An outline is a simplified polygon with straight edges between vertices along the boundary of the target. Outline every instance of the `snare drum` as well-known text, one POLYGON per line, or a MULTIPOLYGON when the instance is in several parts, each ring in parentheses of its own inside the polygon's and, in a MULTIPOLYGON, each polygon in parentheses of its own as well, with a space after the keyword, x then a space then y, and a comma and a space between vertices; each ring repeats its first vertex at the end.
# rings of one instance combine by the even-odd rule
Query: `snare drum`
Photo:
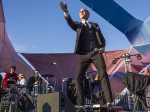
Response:
POLYGON ((34 90, 34 95, 43 94, 45 93, 45 88, 43 84, 36 84, 38 85, 34 85, 33 92, 34 90))

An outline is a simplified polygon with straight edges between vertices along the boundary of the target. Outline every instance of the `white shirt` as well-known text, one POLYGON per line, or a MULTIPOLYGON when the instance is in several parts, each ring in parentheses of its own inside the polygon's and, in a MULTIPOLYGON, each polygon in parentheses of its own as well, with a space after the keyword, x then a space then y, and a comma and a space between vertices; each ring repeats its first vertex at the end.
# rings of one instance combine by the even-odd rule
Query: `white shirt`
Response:
POLYGON ((86 21, 80 21, 84 24, 85 24, 85 22, 88 24, 89 28, 91 28, 91 25, 88 20, 86 21))
MULTIPOLYGON (((91 25, 88 20, 86 21, 80 21, 84 24, 86 23, 84 22, 88 22, 87 23, 90 29, 91 27, 91 25)), ((69 17, 69 13, 64 13, 64 15, 67 19, 69 17)))
MULTIPOLYGON (((25 85, 26 87, 27 84, 25 79, 20 80, 20 84, 19 82, 20 85, 25 85)), ((19 91, 23 91, 21 92, 26 93, 26 88, 23 88, 19 91)))

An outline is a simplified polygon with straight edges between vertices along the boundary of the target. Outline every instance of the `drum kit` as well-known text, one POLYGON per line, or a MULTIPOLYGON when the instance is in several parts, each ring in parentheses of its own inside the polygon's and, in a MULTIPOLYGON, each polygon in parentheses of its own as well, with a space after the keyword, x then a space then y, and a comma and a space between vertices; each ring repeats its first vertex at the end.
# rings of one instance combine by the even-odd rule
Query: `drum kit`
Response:
POLYGON ((49 78, 51 78, 55 76, 52 74, 43 74, 45 75, 41 75, 41 77, 46 84, 34 84, 33 87, 33 93, 32 91, 30 95, 27 91, 27 93, 24 93, 21 91, 22 89, 27 87, 28 86, 17 84, 8 84, 5 95, 2 96, 4 97, 0 98, 4 100, 2 101, 1 99, 1 109, 6 111, 3 112, 5 112, 9 111, 9 107, 10 103, 9 101, 6 101, 6 98, 7 100, 9 95, 11 100, 12 99, 11 97, 15 95, 19 97, 18 98, 22 95, 26 97, 27 100, 29 105, 27 105, 27 112, 29 111, 36 112, 36 108, 37 100, 38 100, 37 98, 38 94, 44 94, 56 92, 55 91, 53 87, 54 86, 49 83, 49 78), (8 105, 6 105, 6 102, 8 102, 8 105))
MULTIPOLYGON (((8 83, 7 88, 6 90, 2 90, 5 91, 2 93, 4 93, 1 99, 0 112, 20 112, 21 106, 19 109, 20 104, 19 106, 18 102, 21 102, 22 97, 23 93, 22 94, 19 90, 26 87, 25 85, 15 84, 9 84, 8 83)), ((22 102, 22 103, 23 104, 25 101, 22 102)))
POLYGON ((25 88, 26 86, 25 85, 15 84, 8 84, 8 88, 12 87, 21 88, 25 88))
POLYGON ((45 83, 46 81, 46 84, 36 84, 32 85, 35 87, 33 87, 33 91, 32 95, 45 94, 55 92, 54 88, 53 90, 53 85, 49 84, 49 78, 51 78, 55 76, 52 74, 45 74, 40 77, 42 78, 45 83))

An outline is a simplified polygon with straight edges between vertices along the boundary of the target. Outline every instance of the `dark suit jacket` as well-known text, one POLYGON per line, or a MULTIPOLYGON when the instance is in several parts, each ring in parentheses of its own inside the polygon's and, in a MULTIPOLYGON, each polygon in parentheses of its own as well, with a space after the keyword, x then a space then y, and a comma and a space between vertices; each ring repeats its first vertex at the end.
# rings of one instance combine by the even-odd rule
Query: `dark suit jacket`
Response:
MULTIPOLYGON (((76 21, 76 22, 72 20, 71 15, 70 17, 70 14, 68 18, 65 17, 66 20, 69 26, 75 31, 76 31, 77 35, 76 33, 76 43, 74 53, 79 54, 81 53, 80 48, 81 43, 80 45, 81 40, 80 42, 80 36, 83 26, 83 24, 76 21)), ((100 46, 105 47, 105 40, 98 25, 98 24, 91 22, 90 21, 91 27, 94 27, 95 29, 96 37, 100 46)))
MULTIPOLYGON (((34 76, 33 76, 29 78, 27 82, 27 88, 29 91, 33 91, 33 88, 35 81, 36 83, 35 78, 34 76)), ((39 84, 42 84, 42 79, 40 77, 39 82, 39 84)))

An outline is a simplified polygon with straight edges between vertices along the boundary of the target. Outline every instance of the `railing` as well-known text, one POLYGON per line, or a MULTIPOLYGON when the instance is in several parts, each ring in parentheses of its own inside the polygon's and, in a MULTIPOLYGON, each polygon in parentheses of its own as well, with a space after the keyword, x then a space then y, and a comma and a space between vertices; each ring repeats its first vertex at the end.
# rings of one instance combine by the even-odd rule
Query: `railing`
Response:
MULTIPOLYGON (((123 110, 128 110, 129 108, 128 102, 128 98, 130 97, 128 93, 126 92, 124 93, 115 93, 115 98, 113 99, 115 99, 113 103, 115 107, 116 106, 121 106, 123 110)), ((146 91, 145 95, 146 95, 147 110, 148 109, 150 109, 150 91, 146 91)), ((132 100, 133 98, 132 102, 134 105, 135 99, 135 97, 137 96, 133 95, 132 96, 132 100)))

